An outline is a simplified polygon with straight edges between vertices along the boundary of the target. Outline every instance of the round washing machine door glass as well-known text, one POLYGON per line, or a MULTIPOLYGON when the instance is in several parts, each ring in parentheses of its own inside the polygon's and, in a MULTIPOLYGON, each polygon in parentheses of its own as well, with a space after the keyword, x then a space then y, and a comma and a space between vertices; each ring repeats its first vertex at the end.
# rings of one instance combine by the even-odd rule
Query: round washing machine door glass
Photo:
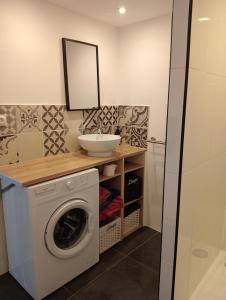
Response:
POLYGON ((86 201, 79 199, 74 199, 67 202, 62 205, 54 212, 49 221, 46 228, 45 235, 45 240, 46 246, 50 253, 56 257, 61 258, 68 258, 72 257, 86 247, 89 242, 91 238, 94 227, 94 219, 86 201))

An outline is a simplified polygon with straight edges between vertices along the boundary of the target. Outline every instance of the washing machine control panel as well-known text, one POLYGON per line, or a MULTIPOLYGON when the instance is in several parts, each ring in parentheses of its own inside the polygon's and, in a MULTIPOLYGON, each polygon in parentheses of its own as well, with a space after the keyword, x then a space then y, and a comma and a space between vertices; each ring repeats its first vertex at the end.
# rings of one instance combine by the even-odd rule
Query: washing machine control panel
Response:
POLYGON ((51 184, 51 185, 40 186, 40 187, 35 189, 35 195, 40 197, 43 196, 51 194, 55 192, 56 190, 56 186, 55 184, 51 184))
POLYGON ((82 175, 84 176, 81 176, 77 178, 73 179, 69 179, 69 180, 65 182, 66 190, 70 191, 85 187, 87 184, 88 186, 89 181, 88 180, 88 176, 86 175, 82 175))
POLYGON ((90 186, 90 187, 96 184, 100 184, 99 183, 98 173, 96 169, 94 173, 92 169, 90 170, 84 171, 80 173, 76 173, 68 176, 63 177, 50 181, 45 182, 40 184, 29 187, 29 189, 34 197, 39 199, 39 203, 40 203, 40 199, 46 199, 46 197, 52 198, 55 197, 60 197, 63 195, 65 195, 73 193, 86 189, 90 186))
POLYGON ((75 183, 72 181, 70 180, 66 182, 66 186, 68 190, 73 190, 75 187, 75 183))

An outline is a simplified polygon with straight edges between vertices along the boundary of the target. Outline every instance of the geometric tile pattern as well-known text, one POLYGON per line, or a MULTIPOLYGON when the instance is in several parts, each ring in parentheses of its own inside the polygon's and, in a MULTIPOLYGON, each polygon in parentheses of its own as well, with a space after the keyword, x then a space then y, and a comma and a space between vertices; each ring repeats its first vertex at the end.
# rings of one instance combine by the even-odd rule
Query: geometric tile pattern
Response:
POLYGON ((17 128, 18 133, 23 132, 36 130, 38 131, 42 131, 42 110, 40 106, 17 106, 17 128))
POLYGON ((146 148, 147 146, 147 140, 148 130, 146 128, 132 127, 131 128, 131 129, 129 141, 128 141, 131 146, 141 147, 146 148))
POLYGON ((131 127, 125 126, 118 126, 119 132, 120 130, 121 142, 124 143, 129 144, 129 142, 131 134, 131 127))
POLYGON ((147 106, 119 106, 118 111, 118 124, 119 128, 121 131, 122 140, 132 146, 147 148, 148 127, 149 121, 149 107, 147 106))
POLYGON ((82 114, 74 114, 74 112, 65 112, 65 106, 61 105, 22 105, 18 106, 12 105, 0 105, 0 114, 6 114, 8 125, 5 127, 0 127, 0 164, 19 162, 20 150, 21 152, 21 159, 25 160, 30 150, 26 154, 21 141, 26 144, 25 140, 27 139, 27 149, 32 149, 30 142, 33 143, 32 139, 36 136, 30 134, 35 131, 42 133, 41 137, 37 143, 41 143, 41 148, 33 155, 55 155, 70 152, 78 148, 78 143, 72 139, 76 139, 80 132, 84 134, 93 133, 97 133, 97 122, 101 121, 103 133, 115 133, 118 126, 122 139, 122 143, 127 143, 133 146, 143 147, 147 147, 147 139, 149 108, 146 106, 103 106, 98 110, 85 110, 82 114))
POLYGON ((131 126, 132 109, 132 107, 130 106, 119 106, 118 109, 118 125, 121 126, 131 126))
POLYGON ((121 126, 131 126, 144 127, 148 127, 149 111, 149 107, 145 106, 119 106, 118 111, 119 115, 118 116, 118 125, 121 126))
POLYGON ((60 106, 52 105, 50 106, 43 106, 43 113, 42 117, 43 123, 43 131, 54 130, 59 130, 64 129, 64 106, 60 106))
POLYGON ((135 106, 133 107, 132 108, 131 125, 132 126, 144 127, 148 127, 148 122, 149 108, 146 106, 135 106))
POLYGON ((7 126, 5 127, 0 127, 0 135, 6 135, 13 134, 17 133, 17 129, 16 114, 16 106, 11 105, 0 105, 0 114, 5 114, 6 116, 7 122, 7 126))
POLYGON ((0 136, 0 156, 7 155, 9 152, 9 146, 12 141, 16 139, 17 136, 15 135, 10 135, 6 136, 0 136))
POLYGON ((80 127, 85 128, 89 128, 95 126, 98 119, 99 114, 99 110, 84 110, 83 113, 83 121, 80 127))
POLYGON ((65 131, 63 130, 59 131, 53 131, 43 132, 44 142, 44 156, 53 155, 55 155, 65 153, 65 131))
POLYGON ((103 127, 114 125, 117 125, 118 117, 118 107, 116 106, 102 106, 99 110, 95 110, 93 111, 89 110, 85 110, 83 114, 83 123, 81 126, 81 127, 86 128, 91 128, 96 127, 97 123, 100 122, 101 122, 103 127))
POLYGON ((9 135, 7 136, 0 136, 0 164, 8 164, 15 163, 19 162, 19 154, 17 148, 17 135, 9 135))
POLYGON ((114 106, 102 106, 99 113, 99 120, 102 122, 103 126, 116 125, 117 125, 118 117, 118 107, 114 106))

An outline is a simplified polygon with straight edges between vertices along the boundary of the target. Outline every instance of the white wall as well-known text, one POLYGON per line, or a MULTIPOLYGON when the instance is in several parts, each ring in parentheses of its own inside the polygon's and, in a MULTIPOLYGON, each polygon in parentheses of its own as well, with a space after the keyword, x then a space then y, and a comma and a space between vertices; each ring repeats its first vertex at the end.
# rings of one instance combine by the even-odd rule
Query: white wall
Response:
POLYGON ((65 104, 63 72, 61 38, 65 37, 93 43, 99 45, 101 98, 102 103, 107 104, 111 104, 116 102, 116 77, 118 53, 118 31, 115 27, 84 17, 50 4, 46 1, 28 0, 1 0, 0 7, 0 26, 1 30, 0 37, 0 67, 1 71, 0 90, 0 104, 65 104))
MULTIPOLYGON (((127 26, 120 29, 119 34, 119 88, 118 92, 117 103, 121 105, 146 105, 150 106, 150 112, 149 135, 161 140, 165 141, 166 123, 166 118, 168 95, 169 72, 170 56, 171 22, 171 15, 167 15, 158 18, 127 26)), ((146 182, 145 221, 146 224, 159 231, 161 230, 162 202, 164 162, 164 146, 153 145, 149 144, 148 146, 146 182)))
POLYGON ((147 21, 142 22, 121 28, 119 34, 120 39, 119 42, 119 78, 119 91, 117 101, 120 105, 150 105, 150 114, 152 135, 156 135, 160 139, 165 139, 166 117, 168 94, 169 65, 170 61, 171 18, 171 14, 147 21))

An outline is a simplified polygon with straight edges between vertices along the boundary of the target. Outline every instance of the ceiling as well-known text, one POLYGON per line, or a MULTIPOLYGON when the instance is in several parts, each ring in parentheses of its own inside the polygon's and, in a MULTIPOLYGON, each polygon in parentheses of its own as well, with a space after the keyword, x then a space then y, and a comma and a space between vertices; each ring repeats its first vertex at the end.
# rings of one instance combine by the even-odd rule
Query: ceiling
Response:
POLYGON ((119 27, 142 21, 153 18, 163 15, 168 14, 172 11, 172 0, 46 0, 52 3, 83 15, 88 16, 93 18, 115 26, 119 27), (125 15, 119 15, 118 10, 120 6, 126 7, 127 11, 125 15))

